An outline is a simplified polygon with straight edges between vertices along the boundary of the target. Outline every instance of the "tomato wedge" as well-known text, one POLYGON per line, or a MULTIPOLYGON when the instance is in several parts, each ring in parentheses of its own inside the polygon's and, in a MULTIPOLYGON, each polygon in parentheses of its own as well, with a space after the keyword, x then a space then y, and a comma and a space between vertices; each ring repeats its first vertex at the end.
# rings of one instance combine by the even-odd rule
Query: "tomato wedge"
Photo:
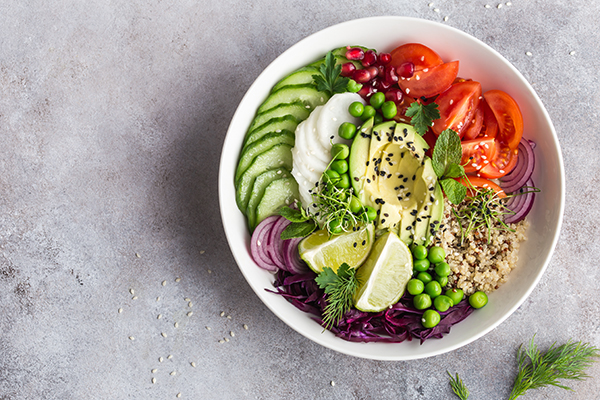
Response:
POLYGON ((458 82, 452 86, 437 97, 436 101, 440 114, 440 118, 435 120, 432 129, 437 136, 446 129, 453 129, 462 138, 468 125, 468 120, 470 122, 479 104, 482 90, 479 82, 473 81, 458 82))
POLYGON ((466 173, 475 173, 492 162, 497 157, 497 144, 494 138, 479 138, 461 142, 462 150, 462 154, 461 165, 463 165, 466 173))
POLYGON ((522 115, 518 105, 512 97, 503 91, 497 90, 492 90, 484 93, 484 98, 495 116, 498 124, 497 140, 504 145, 513 150, 517 149, 522 137, 524 124, 522 115))
POLYGON ((480 134, 484 119, 484 113, 482 105, 483 101, 480 101, 479 106, 475 110, 471 118, 466 122, 466 126, 464 131, 463 140, 469 140, 477 138, 480 134))
POLYGON ((483 110, 483 123, 480 132, 480 137, 486 137, 495 138, 497 134, 498 130, 498 123, 495 116, 484 98, 480 103, 483 110))
MULTIPOLYGON (((495 183, 487 179, 475 176, 466 176, 456 180, 465 186, 469 189, 472 187, 479 188, 483 188, 492 189, 497 194, 499 198, 503 198, 507 197, 507 196, 503 189, 495 183)), ((468 190, 470 195, 473 195, 472 191, 468 190)))
POLYGON ((496 140, 496 148, 497 148, 495 157, 488 163, 479 170, 478 175, 485 178, 494 179, 500 178, 510 172, 516 165, 518 158, 518 149, 512 149, 501 143, 496 140))
POLYGON ((409 62, 413 64, 416 71, 437 66, 443 64, 443 61, 437 53, 428 47, 419 43, 407 43, 396 48, 390 53, 392 58, 390 65, 397 67, 404 63, 409 62))

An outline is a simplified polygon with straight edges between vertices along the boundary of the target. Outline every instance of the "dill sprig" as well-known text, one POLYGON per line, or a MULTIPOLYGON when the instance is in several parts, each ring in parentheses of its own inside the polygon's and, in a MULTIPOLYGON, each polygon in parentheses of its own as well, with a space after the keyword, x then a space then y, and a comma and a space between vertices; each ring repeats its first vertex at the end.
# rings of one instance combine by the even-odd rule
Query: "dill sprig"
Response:
POLYGON ((560 379, 582 380, 589 377, 584 371, 600 356, 600 350, 588 343, 576 342, 569 341, 565 344, 556 347, 554 343, 544 354, 540 352, 534 342, 535 335, 531 340, 527 348, 523 349, 523 345, 519 346, 518 357, 518 371, 509 400, 513 400, 522 395, 529 389, 537 389, 550 385, 569 390, 573 389, 560 383, 560 379))
POLYGON ((344 263, 338 268, 337 273, 328 267, 325 267, 315 280, 319 287, 323 289, 327 295, 327 304, 324 309, 323 314, 323 325, 328 329, 335 325, 337 325, 343 316, 353 305, 353 297, 359 285, 359 281, 356 275, 356 269, 350 268, 348 264, 344 263))
POLYGON ((450 380, 449 381, 451 387, 456 396, 462 400, 467 400, 469 396, 469 391, 465 384, 464 384, 457 372, 456 377, 452 376, 448 370, 447 372, 450 380))

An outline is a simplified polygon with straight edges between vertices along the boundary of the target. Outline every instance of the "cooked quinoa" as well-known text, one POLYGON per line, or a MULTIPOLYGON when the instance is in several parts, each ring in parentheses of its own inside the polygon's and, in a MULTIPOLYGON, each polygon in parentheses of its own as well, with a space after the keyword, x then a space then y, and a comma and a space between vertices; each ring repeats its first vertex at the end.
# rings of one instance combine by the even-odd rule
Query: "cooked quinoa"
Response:
MULTIPOLYGON (((516 267, 520 242, 527 239, 526 231, 529 224, 526 219, 515 224, 508 225, 513 231, 506 230, 498 221, 491 231, 491 239, 488 244, 488 233, 486 228, 472 232, 461 242, 462 237, 459 222, 452 212, 450 207, 457 207, 447 202, 444 209, 444 216, 437 234, 435 242, 443 247, 446 253, 446 261, 450 266, 452 272, 448 279, 448 287, 462 289, 467 296, 477 291, 492 292, 500 287, 506 281, 511 270, 516 267)), ((467 222, 463 220, 463 231, 467 222)))

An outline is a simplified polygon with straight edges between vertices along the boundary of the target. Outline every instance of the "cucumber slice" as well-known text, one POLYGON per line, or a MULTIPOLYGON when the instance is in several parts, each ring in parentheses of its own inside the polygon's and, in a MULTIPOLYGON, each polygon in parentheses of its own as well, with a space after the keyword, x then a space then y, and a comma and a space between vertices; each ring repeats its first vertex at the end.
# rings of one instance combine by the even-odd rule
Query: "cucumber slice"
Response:
POLYGON ((277 214, 278 210, 282 207, 290 205, 293 201, 299 198, 298 185, 296 181, 291 177, 275 180, 269 184, 264 191, 264 195, 256 208, 256 222, 257 224, 268 217, 277 214))
POLYGON ((274 92, 286 86, 302 84, 314 84, 313 75, 318 74, 319 70, 314 67, 307 66, 299 69, 292 73, 287 76, 281 80, 272 88, 271 92, 274 92))
POLYGON ((269 149, 275 145, 280 143, 289 145, 293 147, 295 143, 294 134, 289 131, 283 131, 279 132, 271 132, 265 135, 264 136, 248 145, 242 152, 235 175, 235 182, 238 182, 239 178, 251 164, 255 157, 269 149))
POLYGON ((247 213, 248 223, 251 230, 254 230, 260 221, 257 221, 256 216, 256 208, 263 197, 266 187, 270 185, 274 181, 280 179, 291 177, 290 171, 284 168, 277 168, 264 172, 256 177, 249 200, 247 208, 247 213))
POLYGON ((316 89, 314 85, 304 84, 306 85, 299 85, 285 86, 269 95, 256 112, 261 113, 271 109, 283 103, 292 103, 300 101, 311 111, 317 106, 326 103, 330 96, 325 92, 321 92, 316 89))
POLYGON ((256 115, 248 131, 249 132, 275 118, 291 115, 295 117, 298 121, 302 121, 308 118, 310 114, 310 110, 306 108, 304 104, 300 102, 296 102, 288 104, 284 103, 270 110, 256 115))
POLYGON ((272 119, 268 122, 256 128, 247 134, 246 141, 245 139, 244 149, 254 142, 271 132, 275 132, 287 130, 293 133, 300 122, 294 116, 290 115, 285 116, 272 119))
POLYGON ((239 209, 246 215, 247 206, 256 177, 267 170, 279 168, 285 168, 291 171, 292 165, 292 159, 291 146, 286 144, 279 144, 272 147, 268 150, 256 156, 251 164, 241 176, 236 184, 236 201, 239 209))

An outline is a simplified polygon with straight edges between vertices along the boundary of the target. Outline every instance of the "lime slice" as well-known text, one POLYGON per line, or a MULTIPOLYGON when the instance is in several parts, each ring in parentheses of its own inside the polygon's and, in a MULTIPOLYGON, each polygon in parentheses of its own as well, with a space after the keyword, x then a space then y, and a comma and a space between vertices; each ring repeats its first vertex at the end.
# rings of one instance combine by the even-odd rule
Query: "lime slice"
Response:
POLYGON ((396 303, 403 294, 407 283, 411 279, 413 267, 411 252, 404 242, 393 232, 387 232, 376 241, 371 253, 363 265, 358 269, 357 274, 360 284, 355 295, 355 307, 361 311, 372 312, 379 312, 396 303))
POLYGON ((374 228, 372 224, 368 224, 365 228, 332 236, 331 237, 326 229, 314 232, 306 238, 301 241, 298 247, 300 256, 309 266, 314 271, 318 273, 322 272, 324 267, 330 267, 335 273, 342 263, 346 263, 352 268, 357 268, 363 263, 370 253, 374 240, 374 228))

